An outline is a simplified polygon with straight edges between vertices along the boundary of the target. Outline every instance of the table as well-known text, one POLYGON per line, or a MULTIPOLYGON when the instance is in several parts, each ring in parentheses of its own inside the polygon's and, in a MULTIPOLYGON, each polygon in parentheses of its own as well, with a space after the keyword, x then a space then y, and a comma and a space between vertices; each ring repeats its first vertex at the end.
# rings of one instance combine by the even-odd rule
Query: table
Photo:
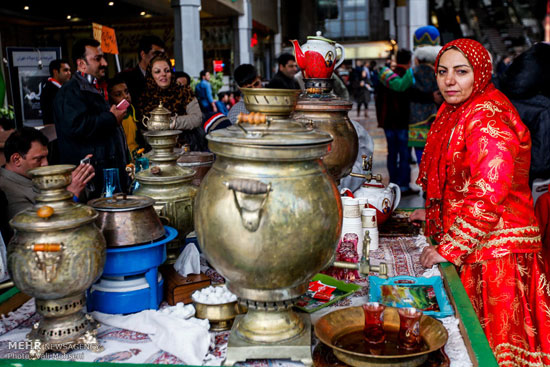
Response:
MULTIPOLYGON (((482 366, 497 366, 495 359, 454 267, 450 264, 440 265, 439 270, 435 267, 426 271, 419 263, 420 250, 428 244, 423 235, 411 236, 397 234, 389 237, 381 237, 379 249, 371 253, 372 264, 377 264, 384 260, 389 266, 389 276, 403 275, 420 276, 436 276, 441 272, 450 299, 457 313, 457 318, 446 318, 441 320, 450 332, 450 337, 445 349, 451 360, 451 367, 482 366)), ((104 352, 97 354, 87 351, 73 351, 65 355, 49 355, 53 360, 32 361, 17 359, 4 359, 0 364, 10 364, 14 366, 83 366, 82 361, 94 362, 94 366, 152 366, 158 364, 185 364, 174 356, 155 347, 147 335, 103 325, 99 330, 98 339, 107 347, 104 352)), ((23 340, 31 325, 38 320, 38 316, 34 311, 34 303, 31 299, 13 314, 0 321, 0 358, 23 357, 26 349, 14 347, 15 342, 23 340)), ((355 282, 363 287, 352 295, 310 315, 314 324, 321 316, 338 308, 360 305, 365 302, 368 294, 368 282, 364 277, 355 282)), ((230 332, 211 333, 212 341, 206 363, 214 365, 221 363, 225 355, 227 340, 230 332)), ((237 364, 243 366, 261 367, 274 365, 283 366, 302 366, 301 363, 282 360, 273 361, 265 360, 257 360, 237 364)), ((224 281, 222 277, 203 261, 201 268, 215 283, 224 281)), ((400 212, 394 218, 406 217, 406 212, 400 212)), ((316 337, 312 349, 317 342, 316 337)))

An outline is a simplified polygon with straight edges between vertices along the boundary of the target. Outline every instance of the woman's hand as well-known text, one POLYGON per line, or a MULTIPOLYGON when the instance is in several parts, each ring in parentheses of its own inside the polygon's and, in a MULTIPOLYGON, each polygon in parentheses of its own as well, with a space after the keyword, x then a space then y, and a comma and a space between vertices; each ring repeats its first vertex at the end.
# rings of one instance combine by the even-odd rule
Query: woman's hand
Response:
POLYGON ((427 268, 431 268, 435 264, 443 262, 447 262, 447 260, 438 253, 436 248, 433 246, 427 246, 422 252, 420 259, 421 265, 427 268))
POLYGON ((421 222, 424 222, 426 218, 426 213, 425 209, 417 209, 413 211, 413 212, 409 217, 409 222, 416 226, 421 226, 421 222))
MULTIPOLYGON (((85 164, 81 164, 74 169, 72 173, 72 179, 71 183, 67 188, 67 190, 77 197, 81 195, 88 182, 90 182, 95 175, 95 170, 93 166, 89 163, 85 164)), ((91 153, 84 158, 90 158, 92 157, 91 153)))

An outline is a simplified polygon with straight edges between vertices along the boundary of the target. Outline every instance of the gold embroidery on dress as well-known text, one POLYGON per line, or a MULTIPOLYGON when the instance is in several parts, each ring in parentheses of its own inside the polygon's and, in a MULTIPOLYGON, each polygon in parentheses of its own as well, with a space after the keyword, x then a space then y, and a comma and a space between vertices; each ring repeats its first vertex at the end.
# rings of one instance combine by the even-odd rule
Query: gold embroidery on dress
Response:
POLYGON ((507 147, 506 143, 505 143, 501 141, 500 140, 497 144, 497 148, 502 151, 508 151, 508 147, 507 147))
POLYGON ((546 367, 550 365, 543 363, 542 358, 550 358, 550 354, 542 352, 532 352, 523 348, 513 345, 509 343, 501 343, 494 348, 494 353, 497 360, 500 366, 542 366, 546 367), (538 362, 529 362, 525 357, 533 359, 538 360, 538 362), (506 358, 512 358, 512 361, 501 361, 506 358), (511 350, 509 352, 505 350, 511 350), (518 364, 519 361, 522 364, 518 364))
POLYGON ((497 123, 496 122, 495 120, 492 120, 487 123, 486 127, 481 128, 480 131, 489 135, 493 138, 501 138, 507 141, 512 140, 513 136, 510 132, 506 131, 501 131, 500 128, 493 126, 497 123))
POLYGON ((470 178, 468 177, 469 178, 465 178, 462 184, 464 186, 460 187, 461 186, 455 186, 455 190, 458 192, 463 193, 469 192, 468 191, 470 184, 470 178))
POLYGON ((538 236, 530 237, 509 237, 492 240, 485 242, 480 245, 483 247, 488 247, 500 245, 510 241, 518 242, 535 243, 542 241, 540 235, 536 235, 538 236))
POLYGON ((479 141, 479 145, 480 155, 484 156, 488 154, 488 150, 487 147, 488 143, 488 139, 486 136, 482 136, 479 141))
POLYGON ((457 234, 459 236, 471 242, 476 245, 479 245, 480 243, 481 242, 470 235, 464 232, 455 225, 454 224, 450 227, 449 232, 453 232, 457 234))
POLYGON ((443 238, 443 241, 447 241, 449 242, 456 247, 460 248, 462 250, 467 252, 467 254, 471 253, 473 250, 474 249, 469 247, 465 245, 464 245, 453 238, 448 234, 445 234, 443 238))
POLYGON ((528 227, 511 228, 498 230, 487 233, 487 237, 492 236, 511 233, 514 234, 522 234, 526 232, 538 232, 540 231, 538 226, 526 226, 528 227))
POLYGON ((487 110, 490 112, 485 116, 488 117, 492 117, 494 116, 496 112, 502 112, 502 110, 495 105, 492 101, 485 101, 484 103, 476 105, 474 108, 474 112, 483 111, 483 110, 487 110))
POLYGON ((489 192, 492 192, 491 193, 495 191, 484 179, 481 179, 474 183, 474 186, 476 186, 480 188, 481 192, 479 192, 475 195, 478 197, 482 197, 486 195, 488 191, 489 192))
POLYGON ((502 157, 502 153, 499 153, 499 154, 489 161, 488 165, 490 169, 487 175, 488 175, 489 181, 493 183, 497 182, 499 177, 499 171, 500 167, 504 161, 502 157))
POLYGON ((458 200, 451 199, 450 201, 449 199, 449 204, 452 210, 458 209, 458 208, 462 207, 463 203, 464 203, 464 199, 458 200))
POLYGON ((478 200, 473 206, 470 210, 474 217, 484 219, 488 221, 492 221, 498 218, 496 215, 490 212, 488 212, 484 209, 481 207, 485 204, 483 200, 478 200))
POLYGON ((457 217, 456 220, 457 224, 459 224, 464 227, 478 235, 483 236, 485 236, 487 233, 473 226, 467 222, 463 219, 459 217, 457 217))

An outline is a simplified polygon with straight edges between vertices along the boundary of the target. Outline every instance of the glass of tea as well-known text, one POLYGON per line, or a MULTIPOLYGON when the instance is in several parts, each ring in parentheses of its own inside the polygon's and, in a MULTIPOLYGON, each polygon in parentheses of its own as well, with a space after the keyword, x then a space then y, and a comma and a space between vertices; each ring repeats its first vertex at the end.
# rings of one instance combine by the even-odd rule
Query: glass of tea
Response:
POLYGON ((406 308, 399 308, 398 311, 400 322, 400 327, 398 335, 398 346, 403 349, 408 350, 413 350, 417 349, 421 346, 420 325, 420 319, 422 315, 422 311, 412 307, 406 308))
POLYGON ((364 312, 365 321, 364 326, 364 333, 366 341, 371 344, 377 344, 385 342, 385 333, 383 329, 383 314, 386 306, 380 303, 376 302, 367 302, 366 304, 362 305, 364 312))

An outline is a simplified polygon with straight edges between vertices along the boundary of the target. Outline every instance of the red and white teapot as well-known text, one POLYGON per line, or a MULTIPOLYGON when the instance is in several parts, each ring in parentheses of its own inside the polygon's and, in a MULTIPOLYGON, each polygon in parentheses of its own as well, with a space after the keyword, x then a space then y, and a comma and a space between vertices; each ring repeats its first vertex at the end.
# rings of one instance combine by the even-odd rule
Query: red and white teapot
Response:
POLYGON ((368 181, 365 181, 361 187, 354 192, 354 197, 359 198, 368 198, 368 206, 377 210, 377 220, 379 225, 387 220, 399 204, 401 197, 401 192, 399 186, 391 182, 387 187, 379 180, 374 178, 368 181))
POLYGON ((303 70, 305 78, 320 78, 327 79, 331 77, 334 69, 341 65, 345 57, 345 52, 343 46, 329 39, 322 37, 321 32, 317 31, 316 36, 307 36, 307 42, 300 47, 297 40, 290 41, 294 44, 294 50, 298 66, 303 70), (340 52, 338 57, 337 54, 338 48, 340 52))

